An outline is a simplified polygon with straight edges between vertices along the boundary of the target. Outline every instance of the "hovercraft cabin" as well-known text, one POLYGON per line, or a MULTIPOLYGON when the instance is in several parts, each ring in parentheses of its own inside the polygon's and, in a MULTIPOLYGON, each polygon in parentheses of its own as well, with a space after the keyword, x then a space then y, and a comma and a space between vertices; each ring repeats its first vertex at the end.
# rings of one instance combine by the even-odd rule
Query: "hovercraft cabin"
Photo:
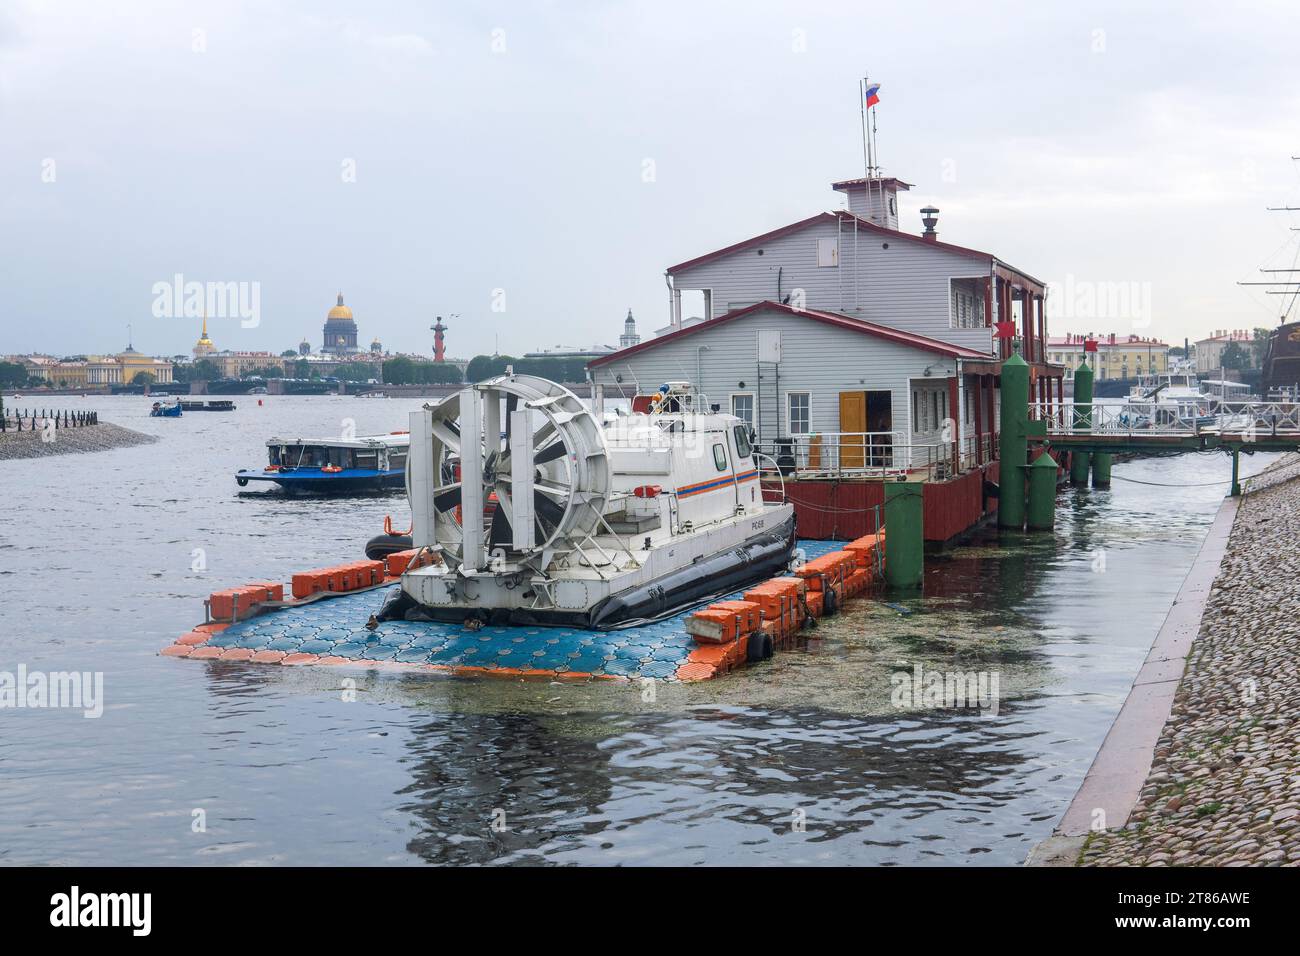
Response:
POLYGON ((998 379, 1000 364, 1017 346, 1031 369, 1031 402, 1060 403, 1064 367, 1046 362, 1045 283, 991 254, 938 240, 936 208, 923 208, 924 234, 914 236, 899 229, 897 199, 910 185, 892 177, 840 181, 832 187, 847 196, 848 210, 823 213, 672 266, 666 272, 673 296, 670 323, 657 337, 592 360, 587 368, 607 401, 652 391, 664 382, 690 380, 706 400, 750 423, 760 450, 779 464, 804 537, 851 537, 872 532, 886 479, 924 481, 925 539, 944 542, 974 526, 996 504, 984 482, 997 482, 998 379), (684 295, 700 304, 700 316, 682 317, 684 295))

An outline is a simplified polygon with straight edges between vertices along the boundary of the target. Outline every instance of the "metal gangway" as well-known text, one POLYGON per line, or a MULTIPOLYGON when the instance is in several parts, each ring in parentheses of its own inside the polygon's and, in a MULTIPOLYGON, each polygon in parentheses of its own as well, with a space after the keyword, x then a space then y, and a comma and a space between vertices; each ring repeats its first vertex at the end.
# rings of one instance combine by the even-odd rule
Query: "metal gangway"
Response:
POLYGON ((1284 401, 1215 402, 1209 406, 1186 403, 1129 401, 1123 404, 1076 405, 1046 402, 1029 404, 1029 421, 1041 423, 1034 429, 1054 445, 1116 451, 1149 449, 1154 447, 1203 449, 1223 446, 1254 445, 1264 449, 1288 450, 1300 447, 1300 403, 1284 401))

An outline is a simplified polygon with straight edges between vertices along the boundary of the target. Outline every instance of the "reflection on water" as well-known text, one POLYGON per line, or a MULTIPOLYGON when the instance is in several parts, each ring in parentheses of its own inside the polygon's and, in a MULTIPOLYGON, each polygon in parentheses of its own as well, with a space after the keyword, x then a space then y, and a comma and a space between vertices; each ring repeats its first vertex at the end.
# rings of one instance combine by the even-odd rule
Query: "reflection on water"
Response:
MULTIPOLYGON (((474 682, 416 675, 174 661, 155 653, 196 620, 209 590, 355 556, 388 512, 402 526, 409 516, 401 496, 315 501, 236 493, 232 472, 260 462, 270 433, 332 434, 353 417, 359 433, 393 430, 419 402, 266 397, 264 407, 242 398, 238 412, 151 420, 141 399, 68 400, 165 440, 112 453, 0 464, 7 488, 19 488, 0 534, 0 668, 103 670, 107 708, 99 721, 64 710, 0 710, 0 862, 203 864, 208 863, 1018 863, 1064 809, 1110 724, 1226 489, 1227 458, 1202 454, 1116 464, 1113 490, 1061 493, 1055 534, 1025 537, 984 530, 962 547, 928 557, 924 596, 889 604, 861 602, 810 632, 805 646, 715 682, 657 687, 652 701, 640 686, 474 682), (918 665, 927 672, 996 674, 1000 693, 996 715, 970 707, 935 708, 891 693, 918 665), (1194 485, 1224 479, 1222 486, 1169 489, 1135 482, 1194 485)), ((1258 471, 1273 458, 1258 454, 1246 467, 1258 471)))

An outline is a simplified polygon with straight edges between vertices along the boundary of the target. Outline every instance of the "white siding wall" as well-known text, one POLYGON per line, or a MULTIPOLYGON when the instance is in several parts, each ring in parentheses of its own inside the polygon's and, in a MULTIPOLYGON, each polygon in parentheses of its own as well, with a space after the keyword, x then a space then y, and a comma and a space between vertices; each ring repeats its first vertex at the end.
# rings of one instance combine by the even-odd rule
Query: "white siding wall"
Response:
POLYGON ((839 312, 982 351, 992 351, 991 329, 954 329, 951 320, 950 279, 955 276, 981 276, 987 273, 989 262, 914 241, 855 228, 852 223, 818 222, 796 233, 783 236, 757 247, 750 247, 675 274, 674 283, 677 290, 712 289, 712 319, 726 313, 732 305, 767 300, 780 301, 802 288, 804 307, 839 312), (839 238, 839 267, 817 266, 818 240, 839 238))
POLYGON ((894 431, 907 443, 911 424, 911 380, 920 378, 927 386, 942 387, 955 368, 951 358, 773 310, 760 310, 754 314, 647 349, 616 362, 592 369, 593 382, 605 386, 606 396, 631 395, 651 392, 665 381, 688 380, 728 413, 733 392, 762 393, 762 421, 756 422, 762 442, 788 435, 786 395, 791 391, 811 393, 810 428, 812 432, 839 432, 839 393, 843 391, 890 390, 894 431), (765 364, 760 371, 757 361, 758 331, 775 329, 782 332, 782 362, 777 366, 765 364), (779 423, 772 421, 773 408, 779 408, 779 423))

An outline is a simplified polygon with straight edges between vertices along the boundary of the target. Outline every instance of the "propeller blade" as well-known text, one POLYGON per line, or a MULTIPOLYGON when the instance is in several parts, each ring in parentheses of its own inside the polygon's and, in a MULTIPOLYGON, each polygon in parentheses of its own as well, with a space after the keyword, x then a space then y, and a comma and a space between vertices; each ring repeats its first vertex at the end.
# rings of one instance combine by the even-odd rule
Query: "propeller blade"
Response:
POLYGON ((509 509, 503 507, 499 500, 497 506, 494 510, 489 533, 489 548, 503 547, 509 548, 513 538, 513 532, 509 517, 509 509))
POLYGON ((534 483, 534 487, 537 491, 563 499, 568 497, 571 490, 569 486, 552 481, 541 479, 535 479, 534 483))
MULTIPOLYGON (((534 509, 539 523, 545 522, 552 528, 558 527, 563 518, 565 509, 544 494, 539 490, 534 491, 534 509)), ((549 532, 542 537, 549 536, 549 532)))
POLYGON ((460 453, 460 435, 453 423, 443 422, 435 422, 432 427, 432 434, 454 453, 460 453))
POLYGON ((461 504, 461 486, 458 483, 448 490, 434 495, 434 505, 437 510, 442 511, 448 511, 461 504))
POLYGON ((565 447, 562 441, 557 441, 535 455, 534 459, 534 463, 538 465, 545 464, 563 457, 566 453, 565 447))

